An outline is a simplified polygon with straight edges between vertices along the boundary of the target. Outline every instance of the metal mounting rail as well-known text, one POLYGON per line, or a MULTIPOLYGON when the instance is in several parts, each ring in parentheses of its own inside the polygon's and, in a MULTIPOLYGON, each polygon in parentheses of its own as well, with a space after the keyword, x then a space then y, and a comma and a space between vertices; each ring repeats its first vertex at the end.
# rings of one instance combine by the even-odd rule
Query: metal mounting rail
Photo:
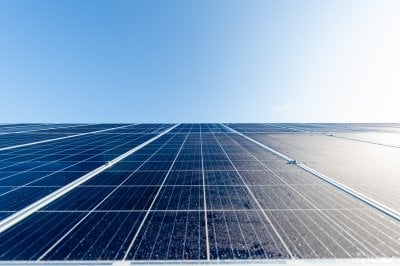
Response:
POLYGON ((290 163, 297 166, 319 178, 324 181, 332 185, 342 191, 365 203, 370 206, 390 217, 400 222, 400 213, 385 205, 341 183, 333 179, 302 163, 301 163, 294 159, 281 153, 276 150, 261 143, 256 140, 245 135, 223 124, 220 124, 224 127, 230 131, 239 135, 273 153, 286 160, 290 163))
POLYGON ((85 182, 114 165, 125 158, 161 137, 169 132, 179 125, 178 123, 172 127, 166 130, 154 137, 137 146, 108 162, 86 174, 52 193, 37 201, 8 217, 0 221, 0 234, 6 230, 21 221, 35 212, 40 209, 44 207, 85 182))

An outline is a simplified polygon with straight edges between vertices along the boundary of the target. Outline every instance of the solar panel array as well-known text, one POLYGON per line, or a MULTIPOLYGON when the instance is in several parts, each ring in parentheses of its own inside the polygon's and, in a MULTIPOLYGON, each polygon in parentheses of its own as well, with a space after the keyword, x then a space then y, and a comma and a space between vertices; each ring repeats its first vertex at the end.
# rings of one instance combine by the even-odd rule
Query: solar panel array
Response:
POLYGON ((400 258, 400 225, 399 221, 291 163, 257 143, 237 134, 235 130, 263 142, 269 133, 297 133, 299 125, 249 124, 145 124, 51 125, 27 124, 23 125, 0 125, 0 146, 0 224, 0 260, 7 261, 15 260, 32 261, 87 260, 194 261, 279 259, 316 258, 400 258), (47 201, 35 209, 31 207, 47 197, 47 201), (84 181, 77 183, 84 176, 93 171, 84 181))

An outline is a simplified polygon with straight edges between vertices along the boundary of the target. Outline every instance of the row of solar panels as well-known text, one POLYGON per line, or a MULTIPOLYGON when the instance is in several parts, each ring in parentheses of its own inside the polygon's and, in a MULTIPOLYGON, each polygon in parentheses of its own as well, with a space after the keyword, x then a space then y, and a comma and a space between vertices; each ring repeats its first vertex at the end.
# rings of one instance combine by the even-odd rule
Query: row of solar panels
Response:
MULTIPOLYGON (((353 258, 400 257, 400 226, 398 222, 292 164, 220 124, 140 124, 136 125, 76 125, 75 133, 93 133, 0 151, 0 216, 2 220, 0 238, 0 259, 5 260, 191 260, 226 259, 305 258, 353 258), (70 190, 57 195, 56 191, 61 191, 92 171, 103 166, 102 170, 79 183, 70 190), (38 209, 26 209, 49 195, 55 195, 38 209), (129 155, 111 166, 106 164, 124 153, 129 155)), ((251 125, 228 125, 245 133, 251 125)), ((29 144, 16 139, 11 145, 29 144)), ((34 134, 48 134, 44 128, 34 134)))

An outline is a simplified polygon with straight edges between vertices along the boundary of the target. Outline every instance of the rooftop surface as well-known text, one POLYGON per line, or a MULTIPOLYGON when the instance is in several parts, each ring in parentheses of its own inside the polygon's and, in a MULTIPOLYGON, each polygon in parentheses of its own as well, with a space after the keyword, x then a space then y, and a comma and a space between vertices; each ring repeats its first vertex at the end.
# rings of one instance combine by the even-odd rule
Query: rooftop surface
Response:
POLYGON ((391 265, 400 264, 400 124, 230 124, 0 124, 0 264, 9 263, 89 264, 174 263, 266 263, 308 264, 316 262, 329 264, 333 261, 355 265, 367 265, 381 263, 391 265))

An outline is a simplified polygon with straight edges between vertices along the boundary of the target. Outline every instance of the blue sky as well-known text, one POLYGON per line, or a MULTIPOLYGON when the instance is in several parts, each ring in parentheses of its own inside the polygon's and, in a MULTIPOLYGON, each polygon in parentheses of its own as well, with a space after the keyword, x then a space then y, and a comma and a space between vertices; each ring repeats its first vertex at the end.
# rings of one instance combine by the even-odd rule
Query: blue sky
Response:
POLYGON ((400 1, 375 0, 313 1, 239 1, 229 0, 195 1, 97 1, 78 0, 38 1, 2 0, 0 6, 0 122, 258 122, 400 122, 400 1))

